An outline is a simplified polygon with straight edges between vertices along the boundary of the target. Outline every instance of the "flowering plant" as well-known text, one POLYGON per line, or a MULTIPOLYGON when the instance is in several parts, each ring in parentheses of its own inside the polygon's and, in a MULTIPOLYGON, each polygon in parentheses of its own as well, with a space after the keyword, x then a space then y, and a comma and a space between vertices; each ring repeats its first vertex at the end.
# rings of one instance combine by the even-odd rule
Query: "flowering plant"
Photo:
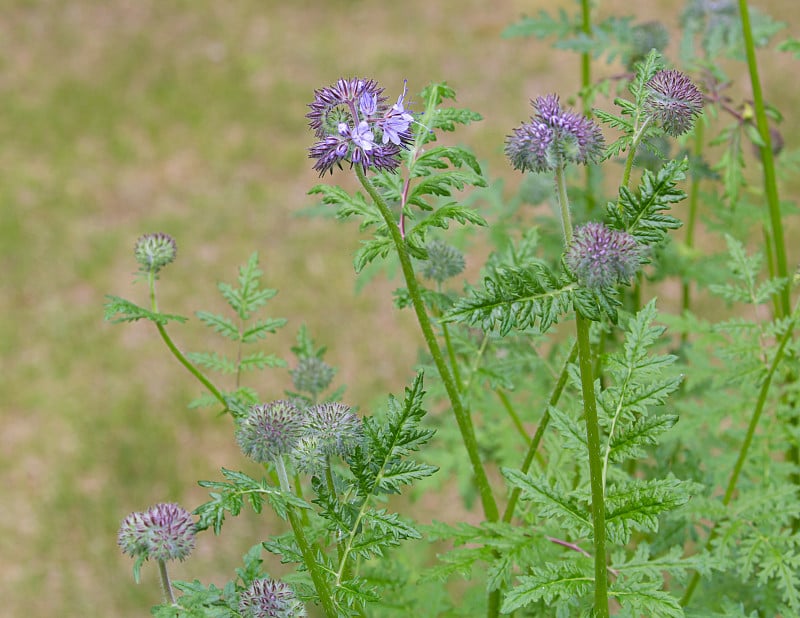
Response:
MULTIPOLYGON (((584 71, 581 113, 564 104, 556 93, 535 96, 531 119, 510 131, 503 147, 512 169, 553 183, 549 199, 558 215, 520 232, 525 217, 486 179, 476 156, 466 148, 438 143, 443 133, 481 119, 477 113, 449 106, 456 93, 439 82, 410 97, 406 83, 393 104, 374 79, 348 77, 315 91, 307 117, 314 141, 307 152, 318 175, 353 173, 362 190, 352 192, 324 183, 310 190, 341 219, 356 218, 372 235, 354 255, 355 271, 389 262, 403 275, 394 304, 413 310, 425 345, 417 372, 401 399, 390 396, 384 409, 368 414, 346 403, 343 390, 330 391, 336 372, 304 328, 298 334, 291 390, 264 397, 238 380, 245 370, 286 366, 282 358, 247 349, 285 325, 285 319, 256 318, 276 291, 263 288, 256 254, 239 271, 238 287, 222 283, 220 290, 236 318, 198 311, 199 319, 237 345, 235 356, 181 352, 166 328, 187 318, 159 311, 155 283, 176 256, 177 242, 164 233, 141 236, 134 253, 150 289, 150 308, 110 296, 106 316, 115 321, 151 320, 173 355, 208 391, 197 405, 212 405, 231 416, 241 455, 258 464, 262 478, 223 468, 221 480, 199 482, 211 496, 191 514, 171 502, 124 518, 117 540, 124 552, 136 557, 135 574, 149 557, 159 562, 165 602, 153 610, 158 616, 397 616, 401 615, 746 616, 757 608, 775 616, 800 613, 795 568, 800 562, 798 484, 796 301, 793 305, 778 204, 770 199, 764 225, 772 268, 760 284, 759 261, 729 234, 727 279, 707 287, 725 300, 772 308, 773 316, 760 323, 722 322, 698 326, 689 286, 702 281, 695 263, 679 254, 693 249, 699 181, 718 182, 705 161, 703 127, 724 107, 714 94, 722 76, 706 67, 667 68, 661 29, 615 23, 631 46, 626 56, 630 71, 612 83, 593 83, 584 71), (286 525, 284 532, 262 540, 245 555, 244 566, 224 588, 180 581, 176 599, 165 562, 188 557, 197 534, 210 529, 220 535, 225 520, 248 506, 260 514, 266 503, 286 525), (449 520, 424 526, 397 512, 394 496, 423 482, 430 493, 438 476, 441 493, 456 484, 475 524, 449 520), (448 287, 465 270, 464 238, 488 228, 494 246, 477 283, 448 287), (659 314, 658 283, 679 281, 682 315, 659 314), (598 173, 614 169, 615 158, 623 164, 619 188, 601 209, 598 173), (473 587, 461 604, 436 582, 464 575, 473 587), (263 550, 298 568, 281 580, 264 571, 263 550), (714 466, 703 460, 717 435, 737 454, 714 466), (672 236, 682 224, 675 207, 689 197, 688 234, 682 246, 672 236), (731 434, 721 427, 733 404, 750 420, 731 434), (591 106, 591 102, 616 84, 616 113, 591 106), (692 157, 664 155, 676 138, 694 140, 692 157), (437 539, 451 544, 436 560, 413 548, 437 539), (236 386, 223 390, 207 375, 211 370, 237 374, 236 386), (588 169, 583 193, 570 188, 578 169, 588 169), (769 403, 774 409, 772 426, 755 433, 769 403), (458 241, 450 232, 454 223, 467 229, 458 241)), ((762 101, 757 101, 759 152, 768 194, 778 196, 768 169, 775 161, 762 101)), ((738 159, 717 164, 723 183, 733 183, 738 159)), ((730 189, 713 211, 721 218, 734 195, 730 189)))

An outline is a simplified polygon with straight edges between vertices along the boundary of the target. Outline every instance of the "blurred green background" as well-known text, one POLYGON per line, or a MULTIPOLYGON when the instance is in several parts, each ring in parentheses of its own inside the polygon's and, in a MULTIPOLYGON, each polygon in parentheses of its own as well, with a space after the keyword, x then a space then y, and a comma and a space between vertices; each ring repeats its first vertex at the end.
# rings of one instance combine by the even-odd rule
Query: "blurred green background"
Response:
MULTIPOLYGON (((191 509, 206 498, 194 481, 218 476, 218 468, 247 466, 232 440, 231 421, 185 405, 202 391, 167 353, 149 324, 114 326, 102 321, 103 294, 112 293, 146 304, 146 285, 134 282, 133 243, 142 232, 163 231, 177 237, 180 259, 165 271, 159 288, 162 311, 189 314, 196 308, 223 310, 214 285, 235 278, 236 267, 258 249, 267 285, 281 290, 268 309, 271 316, 290 318, 289 327, 266 342, 267 350, 288 358, 296 329, 305 322, 340 371, 336 384, 348 383, 346 402, 365 407, 408 383, 419 342, 411 315, 393 310, 390 292, 399 284, 378 277, 356 296, 352 257, 359 241, 355 226, 295 216, 314 202, 305 192, 318 181, 305 152, 312 141, 304 116, 314 90, 347 76, 375 77, 393 98, 406 78, 414 95, 429 81, 446 80, 458 91, 458 105, 481 112, 487 120, 464 129, 455 139, 472 147, 493 177, 506 177, 511 192, 521 180, 502 160, 504 135, 529 115, 528 99, 552 91, 573 95, 578 86, 578 57, 531 39, 502 40, 501 31, 525 13, 574 7, 572 2, 451 0, 357 1, 3 0, 0 9, 0 252, 2 275, 0 338, 0 408, 3 493, 0 515, 0 614, 35 616, 140 616, 159 600, 154 567, 146 565, 142 585, 133 584, 130 559, 119 553, 114 537, 123 516, 157 502, 175 500, 191 509)), ((274 531, 266 520, 245 516, 226 524, 222 538, 202 534, 194 557, 174 569, 173 576, 223 584, 253 541, 274 531)), ((762 53, 766 97, 784 111, 787 148, 795 148, 800 84, 797 61, 787 54, 762 53)), ((635 13, 637 21, 658 19, 674 30, 682 3, 664 0, 635 4, 601 1, 597 18, 635 13)), ((196 320, 171 332, 185 350, 203 349, 206 332, 196 320)), ((286 370, 274 370, 254 387, 277 398, 291 384, 286 370)), ((796 0, 765 0, 757 4, 778 19, 792 23, 796 0)), ((445 516, 436 495, 419 506, 421 520, 445 516)), ((795 233, 789 258, 799 259, 795 233)), ((798 35, 795 23, 780 36, 798 35)), ((748 92, 744 83, 731 92, 748 92)))

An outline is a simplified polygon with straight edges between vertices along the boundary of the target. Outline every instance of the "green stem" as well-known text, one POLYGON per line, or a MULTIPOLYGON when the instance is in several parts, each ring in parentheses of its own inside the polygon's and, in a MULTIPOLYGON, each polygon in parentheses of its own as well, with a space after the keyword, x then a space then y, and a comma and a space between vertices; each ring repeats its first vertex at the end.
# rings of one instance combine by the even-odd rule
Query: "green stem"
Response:
MULTIPOLYGON (((304 527, 293 506, 286 504, 286 512, 299 549, 312 580, 326 618, 335 618, 339 617, 330 589, 329 584, 323 571, 316 559, 315 555, 305 535, 304 527)), ((285 492, 290 493, 291 487, 283 458, 280 456, 275 459, 275 468, 277 472, 281 489, 285 492)))
MULTIPOLYGON (((531 441, 521 468, 522 473, 527 473, 531 465, 548 424, 550 420, 550 408, 556 406, 559 400, 568 379, 568 366, 576 360, 578 348, 576 343, 574 344, 563 366, 552 392, 547 406, 537 429, 531 441)), ((503 516, 503 521, 508 523, 512 520, 521 492, 520 488, 514 488, 511 494, 510 498, 503 516)))
POLYGON ((459 391, 437 342, 430 319, 425 308, 421 293, 405 243, 400 233, 389 206, 365 175, 362 169, 357 164, 354 168, 359 180, 380 211, 395 246, 409 294, 425 341, 447 392, 470 461, 486 519, 493 522, 499 519, 499 511, 487 475, 480 457, 478 446, 471 417, 461 402, 459 391))
MULTIPOLYGON (((689 190, 688 203, 688 213, 686 227, 685 243, 690 257, 693 252, 695 241, 695 234, 699 197, 700 174, 694 172, 692 176, 689 190)), ((701 119, 696 125, 694 137, 693 150, 694 157, 698 160, 702 154, 704 143, 704 123, 701 119)), ((682 284, 682 308, 683 312, 689 311, 691 307, 691 292, 690 281, 684 277, 682 284)), ((684 332, 682 338, 685 342, 688 333, 684 332)))
MULTIPOLYGON (((591 86, 591 62, 592 58, 590 52, 581 52, 581 94, 584 116, 591 117, 591 102, 589 94, 589 90, 591 86)), ((596 206, 593 189, 595 184, 594 179, 596 171, 596 167, 592 165, 587 165, 585 172, 585 180, 586 188, 585 195, 587 212, 591 213, 596 206)), ((590 0, 581 0, 581 11, 582 19, 581 30, 589 39, 592 35, 591 18, 591 4, 590 0)))
POLYGON ((600 440, 594 385, 589 337, 589 321, 576 311, 577 341, 586 427, 592 501, 591 505, 594 537, 595 595, 595 618, 605 618, 609 616, 607 585, 605 511, 600 440))
MULTIPOLYGON (((224 406, 226 411, 228 408, 228 403, 223 395, 200 370, 192 364, 176 346, 168 334, 163 324, 155 323, 157 330, 168 348, 180 363, 224 406)), ((153 312, 158 313, 158 307, 156 298, 155 281, 155 273, 149 273, 148 278, 150 291, 151 305, 153 312)))
MULTIPOLYGON (((791 320, 780 342, 768 371, 761 386, 754 410, 743 442, 722 501, 724 506, 728 506, 732 499, 737 485, 740 474, 744 466, 759 421, 765 406, 772 381, 776 371, 783 357, 786 346, 792 338, 796 320, 791 320)), ((681 600, 681 606, 687 606, 699 582, 700 574, 695 571, 681 600)), ((704 546, 708 548, 717 535, 717 528, 714 526, 704 546)))
POLYGON ((531 439, 528 435, 519 416, 510 401, 507 395, 498 387, 495 391, 503 406, 520 436, 524 439, 526 444, 530 447, 531 443, 531 439))
POLYGON ((176 604, 172 587, 167 568, 166 561, 159 558, 158 562, 161 585, 165 601, 167 603, 174 605, 176 604))
MULTIPOLYGON (((776 178, 770 131, 760 82, 747 0, 739 0, 739 9, 753 97, 753 104, 757 128, 764 145, 760 149, 763 168, 763 176, 771 226, 773 245, 778 277, 788 278, 787 260, 776 178)), ((783 286, 780 292, 780 306, 781 312, 777 317, 786 317, 791 313, 789 284, 783 286)))
MULTIPOLYGON (((593 364, 589 336, 590 321, 576 311, 577 344, 586 427, 592 501, 591 505, 594 539, 595 592, 594 613, 595 618, 605 618, 609 617, 608 596, 608 577, 606 559, 606 543, 605 510, 599 425, 594 387, 593 364)), ((556 171, 556 181, 564 233, 565 246, 569 246, 572 240, 572 229, 566 187, 566 181, 563 166, 557 166, 556 171)))

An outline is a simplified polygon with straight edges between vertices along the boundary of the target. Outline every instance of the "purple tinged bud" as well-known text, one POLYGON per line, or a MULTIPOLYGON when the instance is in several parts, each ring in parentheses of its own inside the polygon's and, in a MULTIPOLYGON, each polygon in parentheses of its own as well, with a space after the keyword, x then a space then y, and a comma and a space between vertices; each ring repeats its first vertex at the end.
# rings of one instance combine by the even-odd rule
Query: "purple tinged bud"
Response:
POLYGON ((290 586, 283 582, 266 578, 253 581, 249 588, 241 593, 239 605, 239 611, 243 618, 303 618, 307 615, 305 609, 290 586))
POLYGON ((341 457, 347 457, 360 444, 363 438, 363 426, 360 418, 352 412, 350 407, 344 404, 336 402, 317 404, 307 410, 304 431, 304 435, 318 439, 319 449, 326 455, 337 455, 341 457))
POLYGON ((118 535, 118 544, 123 552, 134 557, 142 556, 146 559, 165 561, 177 559, 184 560, 194 548, 195 542, 196 526, 190 513, 175 503, 160 503, 143 512, 133 512, 123 520, 118 535))
POLYGON ((662 70, 657 73, 649 80, 645 86, 647 93, 644 105, 644 112, 669 135, 677 137, 691 130, 697 117, 702 113, 703 103, 703 95, 689 77, 677 70, 662 70))
POLYGON ((573 240, 564 257, 565 264, 576 277, 580 284, 591 289, 599 289, 621 283, 628 283, 630 279, 639 269, 644 252, 633 236, 625 232, 611 229, 599 222, 592 222, 575 229, 573 240))
POLYGON ((590 119, 560 107, 559 97, 553 93, 532 101, 535 113, 528 122, 515 129, 506 141, 505 153, 515 169, 522 171, 544 172, 553 170, 567 163, 589 164, 598 161, 604 148, 604 139, 599 126, 590 119))
POLYGON ((373 116, 376 112, 378 99, 377 94, 373 93, 365 92, 361 97, 359 105, 362 114, 367 117, 373 116))
POLYGON ((259 463, 268 463, 283 455, 290 453, 301 436, 304 421, 302 413, 288 401, 276 401, 265 405, 257 405, 252 407, 249 413, 240 423, 235 432, 237 441, 243 453, 248 457, 259 463))
POLYGON ((135 257, 140 266, 140 271, 144 273, 158 273, 161 269, 175 260, 177 253, 177 245, 175 241, 169 234, 163 233, 151 233, 143 235, 137 239, 134 250, 135 257))

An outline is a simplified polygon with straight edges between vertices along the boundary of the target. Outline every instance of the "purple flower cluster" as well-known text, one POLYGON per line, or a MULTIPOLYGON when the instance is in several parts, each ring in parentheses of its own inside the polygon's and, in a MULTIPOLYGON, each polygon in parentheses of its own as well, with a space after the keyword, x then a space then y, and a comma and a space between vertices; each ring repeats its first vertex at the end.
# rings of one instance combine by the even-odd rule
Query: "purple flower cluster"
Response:
POLYGON ((133 512, 124 519, 118 533, 118 544, 125 554, 164 561, 176 559, 183 560, 191 553, 195 544, 196 527, 190 513, 175 503, 160 503, 143 512, 133 512))
POLYGON ((299 601, 291 587, 283 582, 266 578, 256 580, 240 595, 239 611, 244 618, 302 618, 307 615, 303 604, 299 601))
POLYGON ((655 74, 645 85, 647 93, 644 105, 644 112, 668 134, 674 137, 679 136, 691 130, 697 117, 701 114, 703 106, 703 95, 689 77, 677 70, 662 70, 655 74))
POLYGON ((587 164, 597 161, 601 155, 604 147, 604 139, 599 126, 593 121, 583 116, 561 108, 558 95, 550 94, 532 101, 535 113, 528 122, 515 129, 506 141, 505 153, 515 169, 522 171, 546 172, 554 170, 569 162, 587 164))
POLYGON ((592 289, 598 289, 621 283, 627 283, 634 274, 638 271, 643 253, 642 249, 633 236, 625 232, 611 229, 599 222, 592 222, 576 229, 573 240, 564 257, 564 262, 577 278, 580 284, 592 289))
POLYGON ((400 151, 408 148, 414 139, 410 128, 414 118, 405 108, 406 88, 391 107, 387 105, 387 99, 383 94, 383 89, 373 80, 354 78, 338 80, 336 84, 315 91, 315 100, 308 106, 312 109, 306 116, 319 141, 309 149, 309 157, 316 160, 313 168, 323 175, 337 166, 341 169, 343 161, 352 165, 360 165, 364 172, 370 169, 394 171, 400 166, 400 151))

